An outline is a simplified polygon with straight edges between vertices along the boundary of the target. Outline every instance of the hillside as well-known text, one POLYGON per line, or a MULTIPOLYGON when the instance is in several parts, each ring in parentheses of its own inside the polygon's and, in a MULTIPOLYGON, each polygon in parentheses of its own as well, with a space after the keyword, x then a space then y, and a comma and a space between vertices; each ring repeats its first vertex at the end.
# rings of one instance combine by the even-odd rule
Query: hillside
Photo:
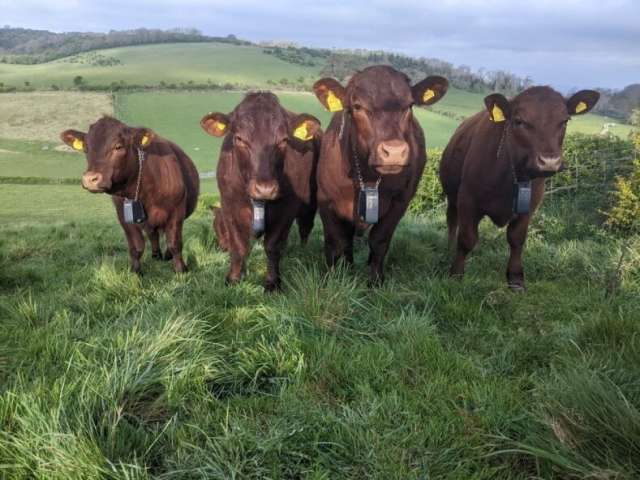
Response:
POLYGON ((234 45, 219 43, 179 43, 116 48, 81 54, 37 65, 0 64, 0 81, 6 85, 23 85, 28 81, 34 88, 49 88, 53 85, 64 88, 72 87, 75 76, 81 76, 85 84, 107 86, 115 82, 142 85, 178 84, 184 82, 206 83, 210 81, 219 85, 230 84, 237 87, 268 87, 270 81, 277 83, 284 79, 294 82, 301 78, 308 82, 318 78, 319 69, 292 64, 263 53, 263 49, 259 47, 234 45), (96 54, 100 55, 98 59, 103 61, 95 61, 96 54))
POLYGON ((216 41, 241 45, 250 43, 238 39, 232 35, 224 37, 216 37, 206 36, 194 29, 179 29, 165 30, 140 28, 133 30, 117 31, 113 30, 107 33, 81 32, 72 32, 58 33, 42 30, 4 27, 0 29, 0 63, 9 63, 30 64, 41 63, 87 51, 124 46, 177 42, 207 42, 216 41))

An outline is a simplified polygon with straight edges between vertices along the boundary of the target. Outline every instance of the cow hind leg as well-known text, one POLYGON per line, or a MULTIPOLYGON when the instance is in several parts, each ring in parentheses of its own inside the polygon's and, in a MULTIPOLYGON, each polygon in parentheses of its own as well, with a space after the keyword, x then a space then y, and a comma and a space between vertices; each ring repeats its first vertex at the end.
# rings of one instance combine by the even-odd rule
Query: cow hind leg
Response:
POLYGON ((167 248, 171 255, 176 273, 182 273, 187 271, 187 267, 182 256, 182 230, 183 220, 182 216, 174 214, 169 220, 168 224, 165 229, 167 248))
POLYGON ((508 263, 506 275, 509 287, 514 291, 525 291, 525 284, 524 271, 522 261, 522 253, 528 230, 530 215, 520 215, 510 223, 507 228, 507 238, 510 248, 510 257, 508 263))
POLYGON ((159 233, 157 229, 147 228, 146 232, 150 242, 152 250, 152 258, 159 260, 163 259, 162 253, 160 249, 159 237, 159 233))
POLYGON ((301 242, 302 245, 306 245, 309 237, 314 225, 315 209, 310 209, 297 217, 296 222, 298 226, 298 229, 301 242))
POLYGON ((456 244, 456 240, 458 229, 458 210, 454 200, 450 198, 448 199, 446 215, 447 219, 448 235, 448 247, 450 251, 454 251, 456 244))

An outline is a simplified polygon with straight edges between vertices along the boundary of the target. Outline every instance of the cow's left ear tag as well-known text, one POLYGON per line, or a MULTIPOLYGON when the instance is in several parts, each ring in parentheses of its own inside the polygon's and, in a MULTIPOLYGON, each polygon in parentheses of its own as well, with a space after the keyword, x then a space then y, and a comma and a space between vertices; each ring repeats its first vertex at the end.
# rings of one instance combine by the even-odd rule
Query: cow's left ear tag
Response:
POLYGON ((226 130, 227 128, 227 124, 223 122, 219 121, 215 121, 214 126, 215 130, 216 129, 219 134, 223 134, 226 130))
POLYGON ((329 90, 326 100, 327 105, 330 112, 335 112, 342 111, 344 107, 343 106, 342 101, 332 92, 334 91, 329 90))
POLYGON ((423 95, 423 102, 427 102, 432 98, 436 96, 435 92, 431 89, 426 89, 423 95))
POLYGON ((307 141, 313 138, 312 135, 309 134, 306 121, 304 121, 294 130, 293 135, 294 137, 302 141, 307 141))
POLYGON ((75 138, 72 144, 72 148, 78 151, 82 151, 84 147, 84 142, 81 140, 77 138, 75 138))
POLYGON ((578 114, 584 112, 588 108, 587 104, 583 101, 582 101, 578 103, 575 108, 575 113, 578 114))
POLYGON ((491 120, 497 123, 504 122, 505 120, 504 112, 502 110, 497 104, 495 104, 492 109, 491 114, 491 120))

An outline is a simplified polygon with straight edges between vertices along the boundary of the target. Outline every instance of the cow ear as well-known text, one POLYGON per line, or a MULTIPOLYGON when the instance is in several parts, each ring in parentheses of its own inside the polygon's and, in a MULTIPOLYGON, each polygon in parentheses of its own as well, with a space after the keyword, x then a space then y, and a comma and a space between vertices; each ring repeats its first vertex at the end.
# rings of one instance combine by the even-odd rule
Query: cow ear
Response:
POLYGON ((229 116, 222 113, 216 112, 214 113, 209 113, 201 119, 200 124, 204 131, 210 135, 217 137, 223 137, 230 129, 230 124, 231 122, 229 116))
POLYGON ((580 115, 589 112, 597 103, 600 97, 600 93, 593 90, 582 90, 570 97, 566 102, 568 111, 570 115, 580 115))
POLYGON ((338 112, 343 110, 346 102, 346 90, 337 80, 330 78, 324 78, 317 81, 313 86, 313 90, 317 98, 328 111, 333 112, 338 112))
POLYGON ((75 130, 66 130, 60 134, 60 137, 63 142, 77 151, 83 151, 85 144, 85 133, 75 130))
POLYGON ((440 76, 429 76, 412 87, 412 92, 415 104, 427 106, 435 103, 442 99, 447 92, 449 83, 448 80, 440 76))
POLYGON ((320 129, 320 121, 311 115, 307 114, 300 114, 294 118, 291 124, 292 125, 289 136, 300 141, 306 142, 312 140, 320 129))
POLYGON ((484 101, 485 105, 490 115, 491 120, 496 123, 500 123, 505 121, 510 118, 511 111, 510 104, 507 98, 501 94, 495 93, 485 97, 484 101))
POLYGON ((133 143, 136 148, 144 149, 148 147, 156 137, 155 133, 151 130, 146 128, 134 128, 133 131, 133 143))

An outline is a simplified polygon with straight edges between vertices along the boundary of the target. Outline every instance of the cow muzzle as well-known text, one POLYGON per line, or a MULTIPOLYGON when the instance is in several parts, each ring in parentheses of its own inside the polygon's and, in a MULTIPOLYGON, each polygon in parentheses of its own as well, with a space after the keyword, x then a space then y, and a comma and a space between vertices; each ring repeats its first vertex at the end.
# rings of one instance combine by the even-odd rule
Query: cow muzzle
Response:
POLYGON ((100 173, 91 171, 87 171, 82 177, 82 186, 87 190, 93 193, 101 193, 107 190, 111 186, 111 182, 104 179, 104 176, 100 173))
POLYGON ((544 172, 550 172, 554 173, 560 171, 563 165, 562 156, 547 156, 539 155, 537 159, 537 168, 544 172))
POLYGON ((249 184, 248 192, 250 197, 255 200, 262 200, 266 201, 273 200, 277 198, 279 194, 279 186, 277 182, 273 181, 267 181, 269 182, 251 180, 249 184))
POLYGON ((371 166, 377 170, 380 174, 391 174, 398 173, 409 164, 409 146, 407 142, 400 140, 390 140, 388 141, 380 142, 377 147, 374 162, 371 166))

